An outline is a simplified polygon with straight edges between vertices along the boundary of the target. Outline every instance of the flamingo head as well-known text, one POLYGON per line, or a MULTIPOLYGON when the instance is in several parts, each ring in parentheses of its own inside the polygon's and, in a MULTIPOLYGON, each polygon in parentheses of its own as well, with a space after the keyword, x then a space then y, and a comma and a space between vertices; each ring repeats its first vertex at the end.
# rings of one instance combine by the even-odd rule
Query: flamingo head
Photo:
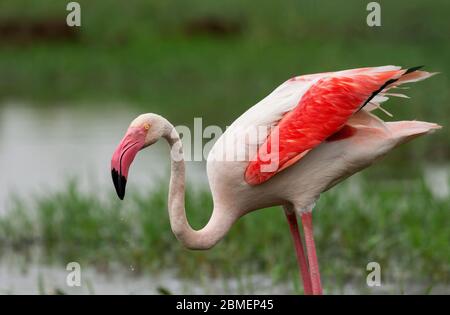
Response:
POLYGON ((142 114, 133 120, 121 141, 114 152, 111 162, 111 170, 112 178, 118 197, 123 200, 125 193, 125 189, 127 181, 129 169, 135 157, 140 150, 158 141, 158 139, 162 136, 164 128, 161 117, 155 114, 142 114))

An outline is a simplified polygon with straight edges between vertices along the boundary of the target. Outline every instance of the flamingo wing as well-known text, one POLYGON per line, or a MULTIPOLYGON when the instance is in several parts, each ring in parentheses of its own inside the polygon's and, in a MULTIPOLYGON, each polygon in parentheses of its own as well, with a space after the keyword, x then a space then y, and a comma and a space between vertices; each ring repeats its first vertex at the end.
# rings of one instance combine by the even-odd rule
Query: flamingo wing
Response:
MULTIPOLYGON (((257 155, 249 163, 245 172, 245 181, 251 185, 257 185, 266 181, 279 172, 295 163, 315 147, 342 128, 351 116, 367 105, 377 105, 388 98, 383 94, 388 89, 402 83, 420 80, 430 76, 429 72, 417 71, 418 68, 403 69, 393 66, 383 66, 385 67, 362 68, 322 74, 296 77, 290 80, 292 87, 298 81, 304 81, 309 84, 302 84, 303 91, 293 107, 291 102, 284 110, 281 118, 274 117, 271 132, 258 147, 257 155)), ((278 89, 282 90, 283 84, 271 94, 276 93, 278 89)), ((288 84, 288 80, 284 85, 288 84)))

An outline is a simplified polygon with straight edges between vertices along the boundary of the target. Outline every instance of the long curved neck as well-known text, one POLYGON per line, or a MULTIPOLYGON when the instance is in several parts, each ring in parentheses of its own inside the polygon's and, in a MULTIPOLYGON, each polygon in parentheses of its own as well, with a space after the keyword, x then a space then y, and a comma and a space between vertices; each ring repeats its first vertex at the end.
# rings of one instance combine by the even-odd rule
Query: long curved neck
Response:
POLYGON ((214 207, 211 217, 205 227, 197 231, 192 228, 187 220, 185 209, 185 164, 183 156, 182 143, 178 134, 174 127, 166 120, 165 129, 162 136, 166 139, 170 147, 171 165, 171 172, 168 202, 168 209, 172 231, 180 242, 186 247, 192 249, 209 249, 222 239, 229 230, 236 219, 231 212, 216 205, 214 207))

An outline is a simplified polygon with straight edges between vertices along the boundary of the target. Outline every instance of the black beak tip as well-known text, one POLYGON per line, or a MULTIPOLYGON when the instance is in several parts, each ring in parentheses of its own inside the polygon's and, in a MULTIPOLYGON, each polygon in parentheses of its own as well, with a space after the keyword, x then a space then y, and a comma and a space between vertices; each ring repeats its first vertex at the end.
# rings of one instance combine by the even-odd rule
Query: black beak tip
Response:
POLYGON ((113 168, 111 172, 112 176, 112 178, 116 191, 117 194, 120 200, 123 200, 125 195, 125 191, 126 183, 127 181, 125 177, 120 174, 119 173, 116 169, 113 168))

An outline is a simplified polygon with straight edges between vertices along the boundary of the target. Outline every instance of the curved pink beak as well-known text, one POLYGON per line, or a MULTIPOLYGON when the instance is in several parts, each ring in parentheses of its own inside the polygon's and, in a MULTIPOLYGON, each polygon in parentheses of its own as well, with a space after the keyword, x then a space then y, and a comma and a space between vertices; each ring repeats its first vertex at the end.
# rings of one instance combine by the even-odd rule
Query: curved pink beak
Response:
POLYGON ((130 127, 122 140, 117 147, 112 157, 111 164, 111 170, 112 178, 118 197, 123 200, 125 193, 126 182, 127 182, 129 168, 139 150, 143 148, 145 142, 146 132, 145 128, 130 127))

